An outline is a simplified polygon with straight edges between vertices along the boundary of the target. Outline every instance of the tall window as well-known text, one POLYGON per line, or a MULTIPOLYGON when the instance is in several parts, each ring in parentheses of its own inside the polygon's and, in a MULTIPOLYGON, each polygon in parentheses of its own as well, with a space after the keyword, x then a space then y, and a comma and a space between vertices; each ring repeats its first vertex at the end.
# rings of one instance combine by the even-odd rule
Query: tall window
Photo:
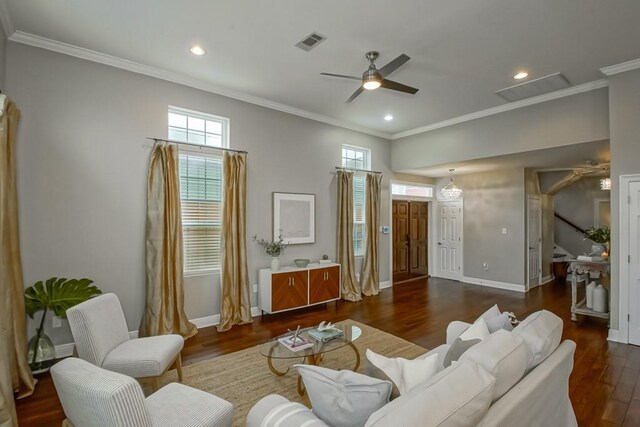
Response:
MULTIPOLYGON (((196 148, 181 147, 179 158, 180 187, 182 214, 184 269, 184 274, 204 274, 220 268, 221 258, 222 189, 222 159, 220 155, 202 152, 196 148)), ((221 147, 228 147, 228 120, 223 118, 169 106, 168 139, 196 144, 221 147)))
MULTIPOLYGON (((354 192, 354 227, 353 234, 354 256, 363 256, 365 250, 364 246, 366 237, 365 216, 365 176, 361 174, 356 173, 353 180, 354 192)), ((343 145, 342 150, 342 166, 348 168, 366 170, 370 170, 370 150, 360 147, 343 145)))

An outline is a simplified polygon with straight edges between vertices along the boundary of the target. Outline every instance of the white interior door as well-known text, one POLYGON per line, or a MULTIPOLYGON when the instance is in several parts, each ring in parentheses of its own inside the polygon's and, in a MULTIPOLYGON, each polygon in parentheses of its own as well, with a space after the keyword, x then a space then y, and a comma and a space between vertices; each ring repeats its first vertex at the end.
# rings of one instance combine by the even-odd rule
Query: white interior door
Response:
POLYGON ((640 181, 629 182, 629 204, 627 205, 629 209, 629 279, 629 341, 631 344, 640 345, 640 181))
POLYGON ((528 201, 527 233, 528 245, 528 289, 538 286, 541 282, 542 277, 541 264, 541 251, 542 239, 541 232, 542 227, 541 200, 538 196, 529 196, 528 201))
POLYGON ((436 251, 436 276, 454 280, 461 280, 462 246, 462 201, 459 202, 444 202, 438 203, 438 235, 436 251))

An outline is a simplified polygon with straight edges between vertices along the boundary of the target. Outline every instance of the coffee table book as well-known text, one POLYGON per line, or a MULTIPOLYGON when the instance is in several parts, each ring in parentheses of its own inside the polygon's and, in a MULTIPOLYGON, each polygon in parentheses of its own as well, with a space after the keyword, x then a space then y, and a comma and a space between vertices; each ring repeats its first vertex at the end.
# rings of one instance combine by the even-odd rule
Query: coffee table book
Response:
POLYGON ((300 336, 298 336, 294 345, 293 339, 293 335, 289 335, 287 336, 278 338, 278 342, 289 350, 295 352, 303 350, 314 346, 315 343, 304 338, 300 336))

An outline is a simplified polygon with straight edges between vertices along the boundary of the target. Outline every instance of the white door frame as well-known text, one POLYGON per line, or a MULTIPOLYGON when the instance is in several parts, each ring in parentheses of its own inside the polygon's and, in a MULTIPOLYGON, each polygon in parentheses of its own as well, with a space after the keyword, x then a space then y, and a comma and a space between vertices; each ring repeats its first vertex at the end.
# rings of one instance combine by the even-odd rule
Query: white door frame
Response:
POLYGON ((526 258, 527 266, 527 281, 526 292, 535 287, 542 285, 542 201, 540 196, 536 195, 528 195, 527 202, 527 227, 526 234, 527 260, 526 258), (529 234, 530 228, 530 223, 531 219, 529 213, 530 213, 531 200, 537 200, 540 208, 538 219, 538 265, 539 269, 538 276, 538 283, 534 284, 530 283, 530 244, 530 238, 529 234))
MULTIPOLYGON (((614 248, 613 251, 617 250, 619 271, 619 290, 618 309, 619 313, 617 337, 616 341, 624 343, 629 343, 629 326, 628 319, 630 308, 629 294, 630 290, 629 284, 630 278, 630 265, 627 259, 630 250, 629 221, 629 184, 632 182, 640 182, 640 174, 633 174, 619 176, 619 199, 618 203, 619 209, 619 243, 618 248, 614 248)), ((615 338, 616 331, 609 329, 609 336, 611 339, 615 338)))
POLYGON ((439 232, 439 225, 437 219, 439 212, 439 205, 442 203, 460 203, 460 210, 458 219, 459 241, 459 254, 458 258, 459 266, 459 275, 457 280, 461 282, 463 281, 464 273, 464 222, 463 218, 464 212, 464 199, 462 197, 457 201, 451 201, 435 200, 432 204, 432 208, 431 212, 433 220, 430 225, 432 227, 430 230, 430 252, 433 254, 430 258, 430 276, 437 277, 437 268, 434 267, 439 263, 438 251, 437 247, 439 232), (432 239, 431 236, 435 236, 432 239))

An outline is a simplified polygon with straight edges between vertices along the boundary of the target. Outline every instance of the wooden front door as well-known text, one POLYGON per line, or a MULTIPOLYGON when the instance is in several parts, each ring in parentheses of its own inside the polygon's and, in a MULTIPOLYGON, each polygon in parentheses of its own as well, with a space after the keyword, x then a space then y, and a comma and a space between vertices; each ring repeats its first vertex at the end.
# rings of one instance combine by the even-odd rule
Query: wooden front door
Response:
POLYGON ((409 240, 409 269, 411 274, 422 275, 428 275, 428 204, 425 202, 409 202, 410 215, 409 240))
POLYGON ((409 270, 409 202, 403 201, 392 201, 392 208, 393 255, 393 273, 394 277, 408 274, 409 270))
POLYGON ((395 282, 428 275, 428 204, 424 202, 395 201, 392 204, 393 248, 393 278, 395 282))

